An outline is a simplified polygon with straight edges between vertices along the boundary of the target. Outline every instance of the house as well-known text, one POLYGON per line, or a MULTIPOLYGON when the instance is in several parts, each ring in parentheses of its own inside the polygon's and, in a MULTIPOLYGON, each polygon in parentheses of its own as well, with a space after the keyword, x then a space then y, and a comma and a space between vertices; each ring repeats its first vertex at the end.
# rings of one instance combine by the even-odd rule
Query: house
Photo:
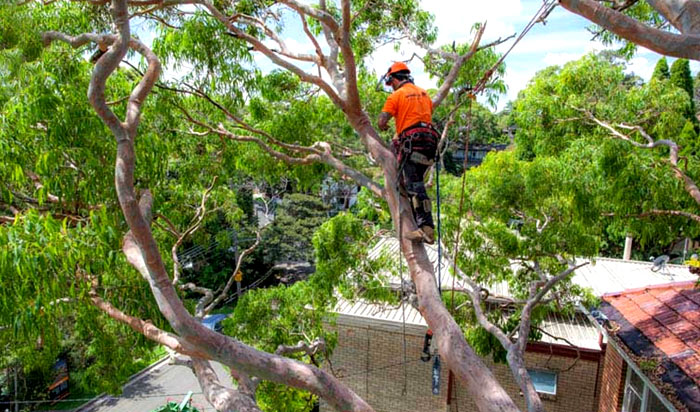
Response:
POLYGON ((598 313, 594 313, 601 324, 601 329, 608 337, 608 345, 603 372, 603 390, 606 395, 601 398, 600 412, 663 412, 700 411, 700 293, 696 279, 644 287, 603 295, 601 306, 598 313))
MULTIPOLYGON (((473 143, 469 145, 467 155, 467 168, 470 168, 478 166, 482 163, 487 154, 492 151, 501 151, 506 150, 509 145, 507 144, 485 144, 473 143)), ((453 161, 461 167, 464 161, 464 149, 461 145, 456 148, 452 154, 453 161)))
POLYGON ((323 181, 321 186, 320 195, 322 200, 330 209, 330 213, 334 215, 342 211, 348 210, 357 203, 357 198, 360 188, 357 184, 344 180, 337 180, 329 176, 327 176, 323 181))
MULTIPOLYGON (((427 362, 421 360, 423 346, 427 325, 418 311, 408 304, 395 307, 360 301, 349 302, 341 299, 335 309, 338 341, 331 360, 333 372, 373 406, 378 411, 477 411, 465 390, 453 377, 443 364, 434 388, 433 381, 434 358, 427 362)), ((623 411, 621 394, 624 387, 620 370, 614 371, 611 365, 622 365, 614 350, 616 343, 607 344, 607 336, 584 311, 571 318, 555 315, 550 316, 540 327, 547 332, 539 342, 530 342, 527 347, 526 362, 534 383, 544 401, 546 409, 551 412, 604 412, 623 411), (615 408, 603 409, 612 403, 615 408)), ((661 271, 652 271, 652 264, 615 259, 599 258, 592 264, 579 268, 573 278, 575 283, 592 289, 597 296, 605 296, 630 289, 696 279, 684 266, 668 265, 661 271)), ((525 411, 525 403, 507 365, 495 363, 489 358, 484 360, 513 399, 525 411)), ((386 252, 399 257, 398 242, 393 237, 380 240, 370 253, 370 259, 386 252)), ((491 291, 493 295, 508 296, 506 285, 497 285, 491 291)), ((428 247, 429 258, 437 264, 437 251, 428 247)), ((442 267, 443 277, 448 272, 444 261, 442 267)), ((325 405, 321 404, 321 411, 331 410, 325 405)), ((624 412, 641 411, 628 407, 624 412)), ((390 283, 399 283, 399 279, 390 279, 390 283)))

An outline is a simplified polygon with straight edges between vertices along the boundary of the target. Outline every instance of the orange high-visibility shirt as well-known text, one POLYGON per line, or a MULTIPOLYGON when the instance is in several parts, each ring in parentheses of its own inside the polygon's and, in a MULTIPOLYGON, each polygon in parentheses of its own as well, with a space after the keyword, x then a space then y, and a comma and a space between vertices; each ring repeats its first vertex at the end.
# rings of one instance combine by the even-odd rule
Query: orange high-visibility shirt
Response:
POLYGON ((394 117, 396 125, 396 133, 399 134, 408 127, 420 122, 431 123, 432 119, 432 101, 425 90, 411 83, 406 83, 391 94, 386 101, 382 111, 388 113, 394 117))

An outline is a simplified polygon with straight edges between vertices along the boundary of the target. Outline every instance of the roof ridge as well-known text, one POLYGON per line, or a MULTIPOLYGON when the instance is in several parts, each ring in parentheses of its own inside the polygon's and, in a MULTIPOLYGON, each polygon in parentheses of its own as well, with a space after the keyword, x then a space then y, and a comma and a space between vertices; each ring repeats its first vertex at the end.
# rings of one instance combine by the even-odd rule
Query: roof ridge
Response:
POLYGON ((603 300, 607 297, 614 297, 642 292, 646 292, 647 290, 662 289, 676 287, 695 286, 698 282, 694 280, 690 280, 688 281, 683 281, 671 282, 662 284, 650 285, 637 288, 632 288, 617 292, 607 293, 602 296, 603 300))
MULTIPOLYGON (((641 264, 646 265, 653 266, 653 262, 650 262, 638 260, 633 260, 629 259, 629 260, 618 258, 608 257, 604 257, 590 257, 589 258, 579 257, 577 258, 583 259, 600 260, 604 260, 617 262, 629 264, 641 264)), ((668 263, 664 265, 667 266, 679 268, 683 268, 688 266, 684 264, 674 264, 668 263)))

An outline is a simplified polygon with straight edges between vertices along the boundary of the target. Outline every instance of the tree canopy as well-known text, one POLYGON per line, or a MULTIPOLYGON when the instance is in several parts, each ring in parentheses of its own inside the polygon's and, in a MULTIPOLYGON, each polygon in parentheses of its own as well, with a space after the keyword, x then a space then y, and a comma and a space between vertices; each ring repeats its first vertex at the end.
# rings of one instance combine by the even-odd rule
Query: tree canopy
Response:
MULTIPOLYGON (((0 281, 9 286, 0 296, 0 340, 11 356, 25 362, 50 362, 69 337, 80 340, 97 359, 93 369, 117 368, 111 388, 131 353, 124 342, 142 343, 147 338, 172 350, 172 361, 192 368, 210 402, 219 410, 278 410, 283 403, 306 410, 317 397, 339 410, 372 411, 371 405, 321 366, 335 342, 321 325, 338 292, 349 299, 380 288, 381 278, 348 276, 352 269, 375 275, 379 264, 363 258, 378 227, 406 234, 414 225, 407 199, 396 188, 397 160, 371 121, 386 97, 375 89, 376 76, 366 60, 377 46, 405 37, 424 48, 425 70, 439 80, 431 95, 447 139, 461 140, 473 114, 482 140, 496 141, 499 125, 485 108, 472 103, 472 87, 481 85, 492 103, 504 89, 504 67, 492 47, 504 40, 482 45, 483 23, 472 28, 470 41, 439 46, 432 17, 414 1, 268 2, 98 0, 87 2, 32 2, 0 11, 0 28, 0 72, 10 80, 0 85, 0 281), (297 207, 281 215, 295 231, 280 246, 284 255, 309 259, 308 233, 312 230, 316 272, 307 282, 249 292, 238 304, 222 335, 203 327, 198 321, 227 298, 237 270, 266 241, 256 226, 251 193, 291 181, 299 191, 316 191, 327 175, 363 186, 357 216, 342 214, 322 224, 320 206, 301 222, 297 207), (224 275, 204 285, 185 275, 177 253, 184 244, 226 244, 221 232, 232 228, 257 239, 234 257, 224 275), (292 49, 281 31, 293 23, 311 47, 306 54, 292 49), (211 373, 210 360, 228 365, 237 386, 225 387, 211 373), (137 22, 155 34, 150 48, 132 31, 137 22), (261 57, 279 69, 263 72, 254 63, 261 57), (163 68, 182 72, 177 81, 160 76, 163 68), (37 342, 45 349, 34 355, 37 342)), ((468 285, 459 294, 470 305, 467 321, 456 321, 436 286, 434 269, 422 244, 399 238, 400 249, 408 265, 416 304, 438 340, 441 357, 482 411, 517 411, 517 406, 476 353, 507 361, 531 411, 545 410, 524 367, 525 344, 550 306, 543 298, 553 296, 568 310, 592 297, 569 282, 578 256, 591 257, 629 232, 648 244, 698 234, 697 135, 687 113, 692 101, 685 86, 672 80, 630 81, 619 66, 595 55, 579 61, 540 72, 514 103, 510 118, 517 127, 514 149, 489 156, 481 167, 445 181, 446 243, 456 256, 456 275, 468 285), (480 290, 505 281, 514 293, 512 316, 501 323, 485 313, 480 290), (513 260, 522 268, 510 271, 513 260)), ((632 3, 624 15, 591 0, 560 2, 564 7, 583 14, 614 34, 677 57, 697 58, 695 27, 669 2, 632 3), (630 19, 669 22, 679 33, 652 28, 652 40, 619 29, 630 19)), ((406 299, 407 292, 365 294, 368 299, 406 299)), ((539 18, 544 19, 555 3, 546 3, 539 18)), ((287 203, 310 201, 296 194, 287 203)))

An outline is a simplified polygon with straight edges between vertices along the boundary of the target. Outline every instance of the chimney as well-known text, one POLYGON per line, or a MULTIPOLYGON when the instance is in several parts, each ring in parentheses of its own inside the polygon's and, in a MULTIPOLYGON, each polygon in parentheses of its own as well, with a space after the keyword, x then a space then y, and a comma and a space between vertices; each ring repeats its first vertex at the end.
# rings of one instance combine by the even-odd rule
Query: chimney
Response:
POLYGON ((628 234, 625 239, 625 243, 624 250, 623 260, 630 260, 631 258, 632 247, 633 241, 633 236, 629 234, 628 234))

